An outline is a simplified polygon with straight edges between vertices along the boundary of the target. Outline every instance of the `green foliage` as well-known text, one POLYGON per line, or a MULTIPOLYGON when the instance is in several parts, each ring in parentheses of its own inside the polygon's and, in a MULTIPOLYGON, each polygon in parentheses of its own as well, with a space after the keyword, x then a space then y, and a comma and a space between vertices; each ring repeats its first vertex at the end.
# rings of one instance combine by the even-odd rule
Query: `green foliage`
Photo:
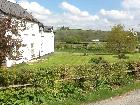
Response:
POLYGON ((23 88, 19 88, 15 89, 10 89, 4 90, 0 92, 0 104, 3 105, 42 105, 40 104, 45 102, 45 97, 43 95, 45 94, 42 89, 38 88, 27 88, 21 89, 23 88))
MULTIPOLYGON (((69 36, 75 36, 75 35, 80 37, 80 38, 82 42, 91 42, 91 40, 99 39, 101 42, 106 42, 106 35, 107 37, 110 33, 110 31, 106 31, 96 30, 89 30, 75 29, 71 29, 65 28, 67 29, 62 29, 64 30, 60 29, 56 30, 55 39, 56 42, 65 42, 65 38, 67 38, 69 36)), ((139 41, 140 41, 140 32, 137 32, 139 41)))
POLYGON ((19 30, 23 30, 22 29, 24 30, 26 24, 25 23, 24 18, 22 21, 22 19, 19 21, 12 19, 12 17, 10 16, 7 17, 2 19, 1 17, 0 22, 0 68, 3 64, 4 62, 5 64, 6 57, 9 59, 15 60, 20 58, 21 52, 19 50, 20 47, 22 46, 21 39, 17 38, 18 39, 13 39, 12 36, 13 36, 16 37, 14 36, 18 37, 20 36, 19 34, 19 30))
POLYGON ((71 37, 75 36, 75 35, 80 38, 81 41, 84 42, 90 42, 95 39, 101 39, 99 40, 104 41, 105 36, 109 33, 107 31, 103 31, 97 30, 98 31, 92 30, 85 30, 75 29, 61 30, 62 29, 58 30, 60 29, 56 30, 56 33, 55 38, 56 42, 65 42, 65 39, 70 36, 71 37))
POLYGON ((61 43, 57 42, 55 45, 55 47, 56 51, 61 52, 76 52, 74 53, 79 52, 84 53, 86 48, 86 52, 89 53, 104 54, 108 53, 107 50, 106 51, 104 44, 106 43, 95 43, 97 44, 93 43, 87 43, 87 44, 87 46, 83 45, 86 44, 86 43, 71 44, 65 43, 61 43))
POLYGON ((49 67, 38 67, 35 69, 25 68, 21 68, 17 70, 1 70, 0 73, 0 85, 4 87, 0 93, 0 104, 7 105, 40 105, 47 104, 54 105, 51 103, 59 102, 61 103, 67 101, 65 100, 70 99, 78 101, 85 101, 86 99, 85 94, 90 91, 97 90, 105 90, 109 91, 113 89, 113 87, 123 86, 129 84, 133 83, 135 75, 135 73, 126 72, 129 70, 133 71, 135 67, 135 63, 128 62, 124 62, 110 63, 105 62, 105 63, 96 63, 84 65, 75 65, 77 66, 64 65, 49 67), (18 85, 21 84, 32 84, 32 86, 27 88, 23 88, 19 87, 12 89, 13 88, 5 89, 10 85, 18 85))
POLYGON ((106 61, 101 57, 99 57, 97 58, 94 57, 90 59, 89 63, 93 63, 97 64, 102 63, 106 63, 108 61, 106 61))
POLYGON ((71 44, 76 44, 81 42, 81 40, 79 36, 68 36, 65 38, 65 42, 71 44))
POLYGON ((114 26, 111 31, 109 35, 107 36, 107 40, 106 40, 107 42, 106 47, 109 51, 119 55, 119 56, 117 57, 122 58, 126 55, 123 54, 130 52, 134 52, 134 50, 135 50, 138 43, 137 42, 137 37, 132 34, 134 33, 128 32, 125 31, 123 26, 121 25, 116 25, 118 26, 114 26))

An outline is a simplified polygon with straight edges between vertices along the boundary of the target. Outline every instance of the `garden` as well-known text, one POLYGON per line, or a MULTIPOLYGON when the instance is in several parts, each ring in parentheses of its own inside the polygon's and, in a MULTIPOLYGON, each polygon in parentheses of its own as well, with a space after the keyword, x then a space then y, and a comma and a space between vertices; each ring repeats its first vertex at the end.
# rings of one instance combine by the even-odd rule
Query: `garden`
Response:
POLYGON ((76 41, 76 43, 56 43, 56 50, 54 54, 48 55, 43 57, 36 62, 32 63, 26 63, 15 65, 11 68, 1 67, 0 70, 0 104, 3 105, 78 105, 86 103, 99 101, 111 97, 120 95, 135 89, 140 89, 140 81, 139 83, 140 77, 140 53, 135 51, 138 46, 136 38, 131 35, 130 33, 123 31, 122 26, 118 25, 113 27, 110 35, 114 34, 115 39, 109 36, 112 39, 107 39, 106 42, 97 43, 85 42, 80 43, 76 41), (120 37, 122 39, 120 42, 120 37))
POLYGON ((100 56, 92 55, 84 56, 83 53, 67 53, 59 52, 49 56, 48 59, 43 60, 30 64, 24 64, 18 65, 8 69, 1 69, 0 72, 0 104, 5 105, 76 105, 89 102, 96 101, 125 93, 126 92, 135 89, 140 88, 140 84, 138 81, 140 77, 139 74, 140 72, 138 59, 139 58, 135 57, 135 61, 133 61, 135 55, 128 55, 131 60, 119 60, 117 57, 114 63, 113 55, 100 56))

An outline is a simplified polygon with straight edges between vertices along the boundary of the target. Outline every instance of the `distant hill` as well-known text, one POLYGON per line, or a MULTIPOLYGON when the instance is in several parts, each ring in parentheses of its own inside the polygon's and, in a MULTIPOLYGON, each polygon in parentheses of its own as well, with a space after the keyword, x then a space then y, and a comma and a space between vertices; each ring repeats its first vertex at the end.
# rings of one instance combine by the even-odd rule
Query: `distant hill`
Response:
MULTIPOLYGON (((101 41, 105 41, 105 37, 109 34, 110 31, 106 31, 96 30, 89 30, 75 29, 59 29, 55 31, 55 40, 58 42, 65 42, 67 38, 68 37, 72 36, 79 37, 82 42, 89 42, 93 40, 99 39, 101 41)), ((138 36, 140 40, 140 32, 138 32, 138 36)))
POLYGON ((74 29, 69 29, 67 30, 56 30, 55 39, 56 41, 65 42, 65 39, 70 36, 73 36, 80 37, 81 41, 86 42, 84 41, 88 41, 88 42, 92 40, 99 39, 100 40, 104 40, 106 35, 110 32, 106 31, 102 31, 98 30, 97 31, 93 30, 88 30, 74 29))

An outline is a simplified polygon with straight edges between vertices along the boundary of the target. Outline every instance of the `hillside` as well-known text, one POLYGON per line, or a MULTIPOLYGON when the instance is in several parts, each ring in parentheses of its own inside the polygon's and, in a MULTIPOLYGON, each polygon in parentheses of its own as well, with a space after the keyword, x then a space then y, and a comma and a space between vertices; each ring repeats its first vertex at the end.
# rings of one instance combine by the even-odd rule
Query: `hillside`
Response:
POLYGON ((61 42, 65 42, 66 38, 72 36, 79 37, 81 41, 85 42, 86 41, 90 41, 96 39, 104 40, 106 35, 110 32, 106 31, 102 31, 98 30, 97 31, 91 30, 86 30, 74 29, 71 29, 67 30, 57 30, 55 36, 55 40, 61 42))
MULTIPOLYGON (((109 31, 94 30, 88 30, 74 29, 60 30, 61 29, 54 31, 56 32, 55 35, 55 40, 58 42, 65 42, 66 41, 68 37, 72 36, 77 37, 81 40, 80 41, 84 42, 88 42, 92 40, 99 39, 101 41, 105 41, 106 34, 107 36, 109 33, 109 31)), ((138 33, 138 37, 140 37, 140 33, 138 33)))

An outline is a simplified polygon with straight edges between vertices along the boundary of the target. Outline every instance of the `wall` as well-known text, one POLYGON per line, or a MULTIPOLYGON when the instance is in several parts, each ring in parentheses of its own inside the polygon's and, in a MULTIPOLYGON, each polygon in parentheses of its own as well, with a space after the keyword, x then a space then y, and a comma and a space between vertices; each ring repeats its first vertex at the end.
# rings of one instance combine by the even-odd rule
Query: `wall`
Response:
POLYGON ((41 56, 54 52, 54 33, 52 32, 43 32, 41 36, 41 51, 40 49, 41 53, 40 54, 41 56))
POLYGON ((6 63, 7 67, 11 67, 12 65, 17 64, 24 62, 27 62, 35 58, 39 58, 37 57, 42 56, 48 54, 52 52, 54 52, 54 35, 52 31, 51 33, 45 32, 39 32, 39 27, 37 23, 31 22, 28 21, 26 25, 26 30, 20 32, 21 37, 22 41, 23 44, 27 46, 25 46, 20 48, 20 50, 22 53, 21 59, 19 60, 10 60, 7 58, 6 57, 7 62, 6 63))

